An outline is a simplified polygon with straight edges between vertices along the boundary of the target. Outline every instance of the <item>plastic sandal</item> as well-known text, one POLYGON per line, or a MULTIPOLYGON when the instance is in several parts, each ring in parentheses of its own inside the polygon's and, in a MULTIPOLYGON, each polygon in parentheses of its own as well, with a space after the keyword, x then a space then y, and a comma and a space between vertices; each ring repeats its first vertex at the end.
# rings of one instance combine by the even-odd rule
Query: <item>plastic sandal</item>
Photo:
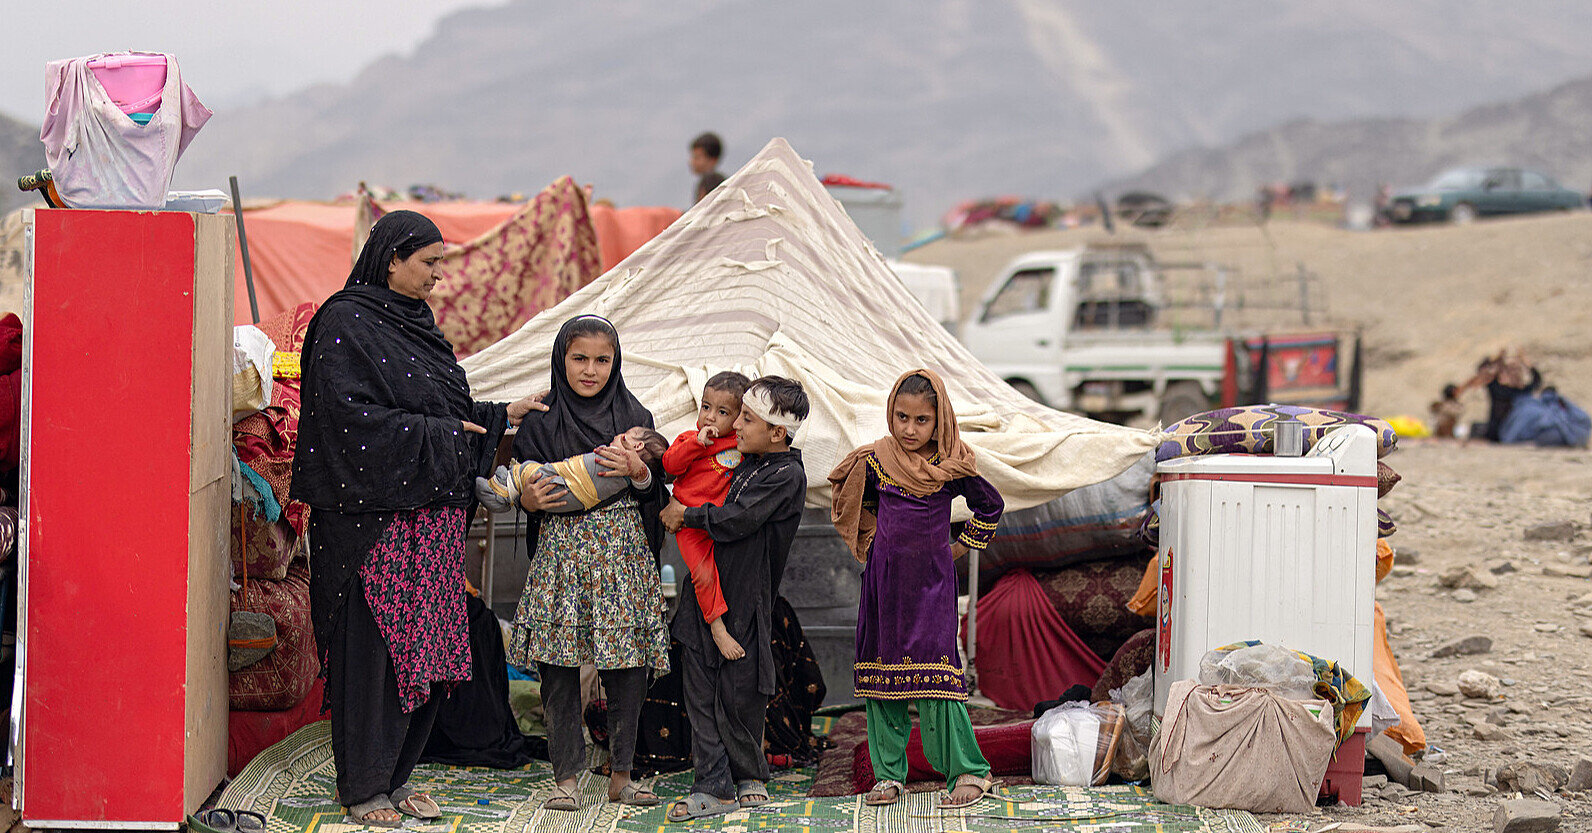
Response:
POLYGON ((961 809, 972 806, 983 800, 991 793, 995 783, 991 778, 974 775, 969 773, 965 773, 956 779, 946 797, 938 805, 940 809, 961 809), (969 800, 954 802, 950 797, 949 793, 963 786, 973 786, 979 789, 979 794, 969 800))
POLYGON ((442 814, 440 808, 432 797, 406 785, 390 793, 390 798, 401 813, 417 818, 427 820, 440 818, 442 814))
POLYGON ((571 812, 579 810, 579 805, 574 792, 572 788, 563 785, 555 784, 549 797, 542 802, 542 809, 571 812))
POLYGON ((736 801, 726 801, 705 793, 694 793, 674 803, 666 814, 668 822, 677 823, 727 814, 740 809, 740 804, 736 801), (676 812, 683 807, 685 812, 676 812))
POLYGON ((872 806, 882 806, 894 804, 902 798, 906 791, 904 784, 895 780, 881 780, 874 785, 864 799, 865 804, 872 806), (886 790, 894 790, 894 795, 887 798, 883 797, 886 790))
POLYGON ((344 810, 347 818, 354 824, 372 827, 390 829, 397 828, 402 825, 402 817, 386 795, 379 795, 359 805, 345 806, 344 810), (394 811, 395 819, 374 819, 367 817, 372 813, 383 809, 394 811))
POLYGON ((770 799, 766 785, 761 781, 754 779, 748 779, 737 783, 737 796, 739 805, 744 808, 756 807, 769 803, 770 799))
POLYGON ((618 803, 630 806, 654 806, 659 804, 660 800, 650 787, 633 781, 621 787, 618 799, 610 799, 610 803, 618 803))

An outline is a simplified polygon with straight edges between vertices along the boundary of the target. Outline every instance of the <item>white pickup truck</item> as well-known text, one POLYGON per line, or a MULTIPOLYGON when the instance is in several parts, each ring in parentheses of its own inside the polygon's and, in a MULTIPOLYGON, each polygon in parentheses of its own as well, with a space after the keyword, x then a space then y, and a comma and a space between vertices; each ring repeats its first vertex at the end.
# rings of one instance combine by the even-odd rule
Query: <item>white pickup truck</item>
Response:
MULTIPOLYGON (((1049 406, 1121 423, 1139 416, 1167 424, 1218 405, 1260 401, 1287 401, 1341 408, 1356 405, 1358 361, 1348 374, 1339 358, 1353 349, 1338 333, 1313 333, 1302 336, 1237 335, 1219 330, 1175 327, 1169 320, 1162 271, 1143 244, 1109 244, 1069 250, 1031 252, 1014 259, 997 276, 977 309, 963 325, 961 339, 974 356, 1024 394, 1049 406)), ((1222 291, 1210 299, 1219 323, 1222 291)))

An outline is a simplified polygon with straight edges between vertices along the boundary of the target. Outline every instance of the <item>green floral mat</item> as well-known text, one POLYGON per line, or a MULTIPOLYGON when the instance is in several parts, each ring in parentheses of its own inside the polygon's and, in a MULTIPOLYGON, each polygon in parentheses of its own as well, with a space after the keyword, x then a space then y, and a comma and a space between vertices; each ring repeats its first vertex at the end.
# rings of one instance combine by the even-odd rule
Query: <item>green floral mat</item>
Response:
MULTIPOLYGON (((894 806, 876 808, 863 805, 859 797, 807 798, 813 769, 791 770, 769 781, 771 803, 762 807, 682 824, 668 824, 664 818, 668 801, 689 792, 691 773, 675 773, 654 779, 653 785, 666 804, 650 808, 624 807, 606 802, 606 779, 584 772, 578 781, 579 812, 543 811, 539 804, 553 785, 550 766, 539 761, 517 771, 425 765, 417 768, 411 784, 435 797, 445 815, 430 823, 405 818, 404 830, 440 833, 536 833, 712 830, 733 833, 761 830, 873 833, 915 832, 1038 833, 1042 831, 1079 831, 1083 833, 1264 833, 1264 828, 1248 813, 1159 804, 1146 790, 1133 787, 1080 788, 1035 786, 1011 787, 965 811, 938 811, 938 793, 912 794, 894 806)), ((268 833, 350 833, 372 829, 349 823, 332 797, 335 786, 328 722, 321 721, 305 727, 256 757, 223 791, 216 806, 257 811, 268 817, 268 833)))

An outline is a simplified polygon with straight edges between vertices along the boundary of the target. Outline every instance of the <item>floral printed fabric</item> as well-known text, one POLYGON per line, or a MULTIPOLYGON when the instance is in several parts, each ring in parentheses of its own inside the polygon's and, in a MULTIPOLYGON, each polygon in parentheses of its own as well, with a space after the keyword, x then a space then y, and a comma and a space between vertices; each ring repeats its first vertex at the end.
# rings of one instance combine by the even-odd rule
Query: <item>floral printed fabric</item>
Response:
POLYGON ((574 515, 545 514, 507 649, 509 663, 526 668, 537 662, 570 667, 591 664, 602 670, 649 666, 661 675, 669 670, 667 627, 663 618, 665 609, 655 561, 644 535, 635 501, 626 499, 589 513, 574 515))
POLYGON ((603 272, 601 253, 582 190, 566 175, 548 186, 508 221, 464 246, 449 246, 441 265, 442 276, 429 299, 438 325, 460 356, 467 356, 511 334, 541 310, 550 308, 603 272))
POLYGON ((290 498, 292 463, 296 447, 301 409, 301 394, 298 362, 309 324, 317 308, 315 303, 305 303, 261 322, 258 326, 278 348, 273 361, 274 379, 271 404, 263 410, 234 423, 232 438, 234 447, 242 463, 254 470, 270 485, 286 519, 296 535, 302 536, 307 528, 308 505, 290 498))
POLYGON ((365 597, 391 656, 403 710, 410 713, 429 698, 433 682, 467 682, 471 677, 471 658, 468 640, 464 595, 465 511, 455 506, 398 512, 359 570, 365 597))

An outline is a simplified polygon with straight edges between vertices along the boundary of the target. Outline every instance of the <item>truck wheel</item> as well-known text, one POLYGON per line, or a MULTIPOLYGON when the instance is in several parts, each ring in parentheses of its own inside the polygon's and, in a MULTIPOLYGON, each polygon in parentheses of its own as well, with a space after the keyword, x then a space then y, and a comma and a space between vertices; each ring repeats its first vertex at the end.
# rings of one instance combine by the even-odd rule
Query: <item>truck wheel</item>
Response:
POLYGON ((1189 416, 1209 410, 1210 403, 1198 383, 1189 381, 1170 383, 1161 396, 1157 418, 1163 427, 1168 426, 1189 416))
POLYGON ((1025 397, 1035 402, 1042 404, 1047 404, 1036 388, 1030 383, 1024 380, 1009 380, 1008 383, 1013 389, 1025 397))

